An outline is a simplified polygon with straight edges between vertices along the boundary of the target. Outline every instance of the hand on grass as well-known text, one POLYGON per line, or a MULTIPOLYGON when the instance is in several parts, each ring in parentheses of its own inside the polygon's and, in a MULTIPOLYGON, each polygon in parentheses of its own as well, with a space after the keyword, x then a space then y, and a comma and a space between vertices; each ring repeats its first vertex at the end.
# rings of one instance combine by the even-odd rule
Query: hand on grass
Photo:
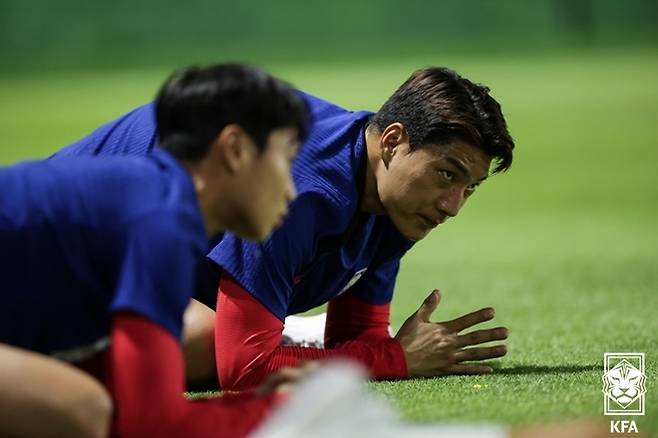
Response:
POLYGON ((410 377, 426 377, 453 374, 486 374, 493 371, 490 366, 462 362, 486 360, 503 356, 507 353, 506 345, 466 348, 491 341, 506 339, 509 331, 504 327, 473 331, 465 334, 458 334, 464 330, 494 317, 494 310, 490 308, 481 309, 450 321, 435 323, 430 321, 430 317, 439 304, 441 296, 438 290, 434 290, 424 301, 418 310, 408 318, 395 336, 404 351, 410 377))

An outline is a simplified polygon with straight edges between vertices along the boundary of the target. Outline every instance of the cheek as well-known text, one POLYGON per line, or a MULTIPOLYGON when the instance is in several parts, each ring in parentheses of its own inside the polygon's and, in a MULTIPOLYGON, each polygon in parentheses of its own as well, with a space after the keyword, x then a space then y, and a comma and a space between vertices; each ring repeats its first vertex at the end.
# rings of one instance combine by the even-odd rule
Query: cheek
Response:
POLYGON ((280 202, 285 199, 287 187, 290 176, 290 168, 286 161, 278 161, 270 170, 269 184, 273 201, 280 202))
MULTIPOLYGON (((289 169, 287 163, 276 162, 272 162, 261 171, 259 179, 260 190, 258 196, 259 203, 262 208, 275 209, 279 208, 285 198, 288 181, 289 169)), ((278 211, 273 212, 278 214, 278 211)))
POLYGON ((417 212, 431 202, 432 193, 434 189, 432 185, 428 183, 427 178, 420 175, 407 173, 403 176, 399 175, 393 175, 386 181, 385 192, 381 194, 382 200, 387 210, 393 209, 402 213, 408 213, 412 214, 417 212))
POLYGON ((381 198, 382 202, 390 212, 391 209, 398 210, 403 210, 404 208, 409 202, 408 194, 412 192, 408 183, 404 181, 397 181, 390 180, 383 186, 383 193, 381 193, 381 198))

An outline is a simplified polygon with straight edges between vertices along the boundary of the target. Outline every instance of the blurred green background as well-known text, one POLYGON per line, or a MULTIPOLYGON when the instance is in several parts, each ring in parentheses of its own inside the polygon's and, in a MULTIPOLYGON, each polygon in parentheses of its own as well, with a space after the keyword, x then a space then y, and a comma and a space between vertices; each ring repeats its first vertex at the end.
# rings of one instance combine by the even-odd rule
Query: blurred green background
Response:
POLYGON ((647 415, 639 419, 640 430, 658 432, 658 221, 658 3, 654 1, 563 0, 511 1, 394 1, 276 2, 154 1, 98 3, 68 0, 58 2, 1 0, 0 11, 0 164, 45 156, 150 98, 169 72, 187 63, 240 60, 257 63, 301 88, 353 109, 376 109, 413 70, 428 65, 448 65, 472 80, 488 85, 501 104, 518 147, 511 172, 493 178, 480 189, 460 215, 417 245, 403 261, 393 308, 393 326, 399 326, 433 287, 440 287, 444 295, 436 319, 446 319, 490 304, 497 309, 496 322, 510 327, 509 355, 499 363, 499 374, 482 378, 458 377, 370 385, 393 400, 405 418, 421 421, 454 420, 491 420, 512 423, 556 421, 582 417, 602 421, 601 371, 604 352, 643 352, 647 354, 647 415))
POLYGON ((362 0, 322 2, 300 0, 231 2, 212 0, 194 0, 183 3, 173 0, 117 0, 110 2, 74 0, 47 1, 1 0, 0 5, 0 49, 10 55, 0 60, 0 69, 13 70, 25 66, 49 70, 55 68, 163 65, 167 68, 174 64, 227 58, 261 62, 265 59, 290 61, 377 56, 383 56, 392 61, 391 56, 419 53, 478 51, 504 52, 510 49, 535 50, 576 45, 584 47, 636 45, 656 41, 656 24, 658 20, 658 4, 651 0, 535 0, 531 1, 447 0, 362 0))

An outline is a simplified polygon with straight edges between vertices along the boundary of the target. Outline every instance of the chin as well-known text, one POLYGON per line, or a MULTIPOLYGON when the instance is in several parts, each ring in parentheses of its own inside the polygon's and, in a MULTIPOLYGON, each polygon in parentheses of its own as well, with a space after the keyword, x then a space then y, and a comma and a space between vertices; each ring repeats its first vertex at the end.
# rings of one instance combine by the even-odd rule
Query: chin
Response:
POLYGON ((426 237, 429 233, 430 230, 426 229, 421 230, 417 229, 414 229, 410 232, 406 233, 402 233, 406 238, 412 241, 419 241, 426 237))
POLYGON ((259 241, 263 241, 267 239, 271 234, 273 230, 271 227, 270 229, 264 230, 259 233, 254 238, 254 240, 259 241))
POLYGON ((252 232, 249 237, 250 240, 259 241, 263 241, 270 237, 270 236, 278 227, 276 223, 271 223, 266 226, 254 227, 252 232))
POLYGON ((267 236, 263 231, 256 227, 246 221, 240 221, 239 223, 231 224, 226 227, 226 230, 230 232, 240 238, 251 241, 260 241, 264 239, 263 235, 267 236))
POLYGON ((270 229, 264 230, 266 229, 260 230, 254 229, 247 232, 240 236, 248 240, 256 242, 260 242, 268 238, 271 233, 270 229))
POLYGON ((423 227, 418 227, 418 225, 409 221, 393 221, 393 222, 399 232, 407 239, 413 241, 418 241, 424 239, 429 233, 431 230, 423 227))

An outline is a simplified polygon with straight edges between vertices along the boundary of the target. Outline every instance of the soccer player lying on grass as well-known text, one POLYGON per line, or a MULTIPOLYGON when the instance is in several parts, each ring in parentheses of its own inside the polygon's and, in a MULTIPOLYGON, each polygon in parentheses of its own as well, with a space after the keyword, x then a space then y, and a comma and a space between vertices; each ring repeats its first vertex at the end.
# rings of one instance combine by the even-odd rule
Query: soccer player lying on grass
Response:
MULTIPOLYGON (((503 327, 459 333, 494 316, 493 308, 485 308, 444 323, 432 323, 429 318, 441 299, 438 291, 432 292, 392 339, 388 332, 390 304, 401 258, 411 246, 444 221, 457 215, 462 206, 489 174, 493 162, 493 174, 510 168, 514 144, 498 103, 488 93, 488 88, 474 84, 447 68, 427 68, 416 72, 394 93, 376 114, 365 111, 352 112, 313 96, 302 94, 313 114, 310 133, 292 170, 299 194, 284 225, 263 243, 248 242, 233 234, 226 234, 207 256, 221 271, 214 329, 216 368, 223 389, 243 389, 255 386, 276 369, 309 360, 339 356, 355 358, 367 366, 373 378, 400 378, 458 373, 479 374, 492 372, 490 366, 468 362, 504 356, 506 346, 468 347, 507 338, 507 329, 503 327), (328 302, 324 349, 280 345, 286 316, 300 313, 328 302)), ((152 105, 146 105, 102 127, 89 136, 63 150, 58 154, 144 154, 156 149, 158 141, 152 121, 152 105)), ((188 319, 198 327, 214 327, 207 311, 188 319)), ((212 363, 212 358, 187 358, 191 362, 212 363)))
POLYGON ((104 437, 112 417, 113 437, 169 437, 244 436, 258 424, 277 398, 275 391, 264 397, 250 393, 204 401, 187 401, 183 396, 185 366, 179 342, 185 307, 201 281, 209 237, 227 228, 248 239, 264 239, 282 218, 296 192, 290 176, 292 160, 307 129, 307 107, 292 89, 258 69, 237 65, 223 65, 206 68, 190 68, 172 76, 159 92, 155 107, 162 148, 147 157, 73 158, 23 163, 0 170, 0 424, 0 436, 104 437), (112 396, 108 394, 89 374, 100 380, 112 396))

